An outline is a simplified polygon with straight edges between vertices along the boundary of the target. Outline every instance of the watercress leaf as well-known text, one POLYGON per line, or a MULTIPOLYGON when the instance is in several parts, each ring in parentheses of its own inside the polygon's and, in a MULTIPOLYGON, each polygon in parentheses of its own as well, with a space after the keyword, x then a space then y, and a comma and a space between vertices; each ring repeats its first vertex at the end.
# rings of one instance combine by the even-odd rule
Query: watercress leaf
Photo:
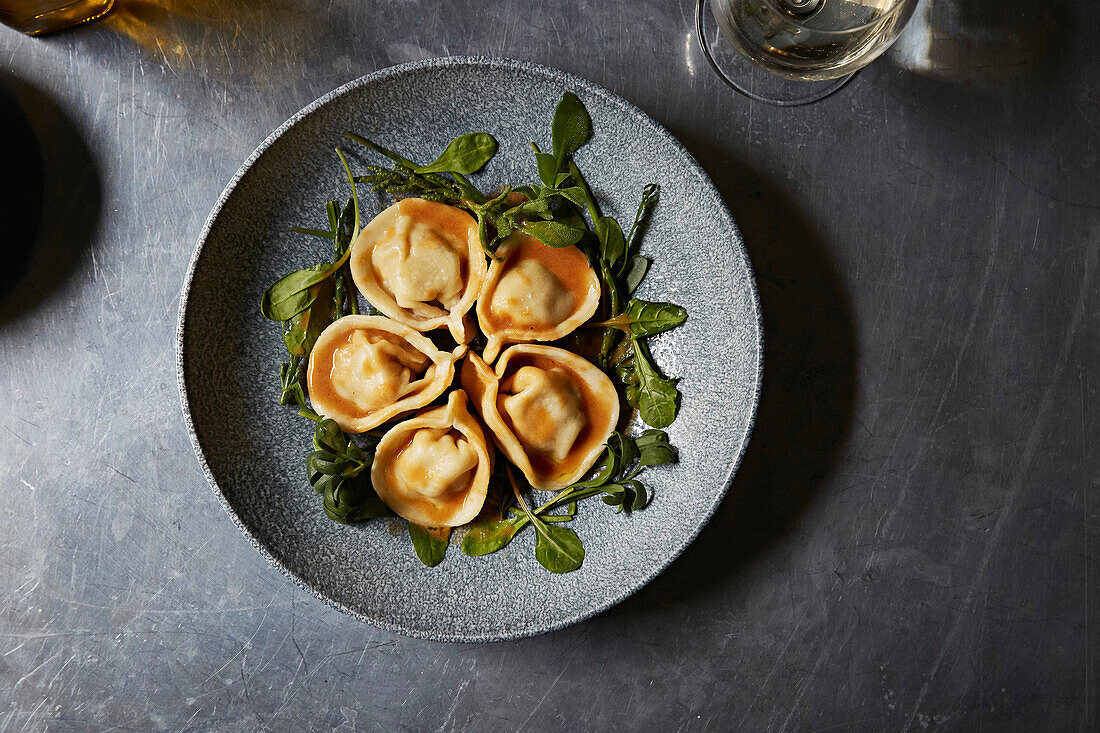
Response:
POLYGON ((563 95, 557 106, 552 123, 552 143, 553 153, 559 168, 564 160, 575 153, 592 135, 591 119, 582 102, 574 93, 567 91, 563 95))
POLYGON ((684 323, 688 316, 687 311, 682 307, 668 302, 650 302, 634 298, 629 301, 627 309, 631 331, 636 337, 647 337, 667 331, 684 323))
POLYGON ((678 450, 669 443, 667 434, 663 431, 655 429, 646 429, 636 440, 640 455, 640 465, 649 466, 678 462, 678 450))
MULTIPOLYGON (((656 428, 665 428, 674 421, 680 404, 680 394, 676 386, 676 380, 663 377, 652 362, 652 358, 643 342, 633 336, 635 374, 638 381, 634 394, 641 417, 650 426, 656 428)), ((631 390, 628 386, 627 397, 631 398, 631 390)))
POLYGON ((566 573, 576 570, 582 565, 584 558, 584 549, 580 539, 574 531, 568 528, 552 524, 543 524, 535 526, 538 530, 535 551, 536 559, 544 568, 554 573, 566 573))
POLYGON ((588 481, 579 482, 575 485, 583 488, 600 486, 610 481, 616 472, 619 466, 618 453, 609 445, 601 457, 598 470, 597 475, 588 481))
POLYGON ((447 538, 450 534, 450 528, 428 528, 409 522, 409 533, 416 555, 426 567, 437 567, 445 557, 448 544, 447 538))
POLYGON ((554 194, 561 196, 577 206, 583 207, 585 204, 585 194, 584 190, 577 186, 555 189, 554 194))
POLYGON ((633 511, 641 510, 648 504, 649 498, 646 490, 640 482, 632 481, 633 500, 629 508, 633 511))
POLYGON ((630 252, 636 253, 640 246, 640 242, 648 226, 653 210, 658 203, 660 189, 658 185, 653 182, 644 187, 634 221, 627 237, 628 244, 630 252))
POLYGON ((611 506, 622 506, 624 500, 622 496, 616 495, 605 495, 600 498, 606 505, 611 506))
POLYGON ((344 479, 335 476, 318 474, 310 477, 310 484, 318 494, 324 495, 327 491, 332 491, 334 483, 338 483, 344 479))
POLYGON ((346 524, 373 518, 393 515, 388 507, 383 503, 374 490, 369 477, 369 472, 365 472, 350 477, 326 475, 313 484, 316 491, 323 494, 323 507, 327 515, 335 521, 346 524))
POLYGON ((339 475, 344 474, 346 468, 345 464, 334 455, 326 451, 313 451, 307 455, 307 471, 310 478, 318 474, 331 475, 339 475))
POLYGON ((521 194, 529 199, 537 198, 541 195, 539 190, 537 190, 534 186, 526 185, 518 186, 513 189, 514 192, 521 194))
POLYGON ((356 444, 348 441, 346 456, 353 461, 363 462, 365 459, 365 455, 362 449, 356 444))
POLYGON ((638 449, 635 441, 631 436, 620 433, 615 433, 610 437, 615 440, 619 455, 619 469, 623 474, 631 467, 638 456, 638 449))
POLYGON ((348 444, 347 439, 337 423, 330 419, 324 419, 315 425, 314 438, 314 443, 318 450, 328 450, 333 453, 339 455, 345 452, 348 444))
POLYGON ((566 247, 576 245, 584 235, 585 231, 568 226, 557 221, 533 221, 524 224, 523 231, 539 240, 545 245, 556 248, 566 247))
POLYGON ((445 149, 436 160, 427 165, 414 168, 414 172, 419 174, 432 173, 448 173, 469 174, 478 171, 494 156, 498 148, 497 142, 491 134, 484 132, 475 132, 461 135, 451 140, 445 149))
MULTIPOLYGON (((560 172, 555 176, 552 187, 559 190, 563 185, 566 182, 572 177, 572 174, 568 172, 560 172)), ((578 205, 584 205, 583 202, 578 205)))
POLYGON ((518 530, 517 524, 511 520, 503 520, 478 523, 470 527, 461 544, 461 551, 468 556, 480 556, 492 553, 506 546, 512 539, 518 530))
POLYGON ((539 152, 535 154, 536 163, 538 172, 539 179, 547 186, 554 187, 559 167, 558 161, 553 154, 539 152))
POLYGON ((624 236, 618 223, 613 217, 600 216, 595 223, 596 227, 596 232, 601 244, 601 256, 609 265, 613 269, 617 270, 624 259, 626 254, 626 245, 624 236))
POLYGON ((645 276, 651 263, 649 259, 641 255, 633 255, 628 262, 623 277, 626 287, 626 294, 629 295, 633 293, 641 283, 645 276))
POLYGON ((610 483, 601 487, 605 493, 612 496, 621 497, 625 494, 627 488, 623 485, 618 483, 610 483))
POLYGON ((552 198, 546 197, 539 197, 527 201, 512 208, 508 213, 514 222, 515 217, 536 217, 546 220, 552 219, 553 215, 550 209, 552 198))

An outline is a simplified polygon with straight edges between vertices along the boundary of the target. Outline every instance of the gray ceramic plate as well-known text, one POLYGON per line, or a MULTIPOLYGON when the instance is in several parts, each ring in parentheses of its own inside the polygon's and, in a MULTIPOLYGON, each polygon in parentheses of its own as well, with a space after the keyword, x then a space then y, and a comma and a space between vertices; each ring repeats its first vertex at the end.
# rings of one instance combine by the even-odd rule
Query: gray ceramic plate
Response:
MULTIPOLYGON (((690 544, 724 496, 745 447, 755 413, 761 374, 761 325, 753 278, 735 223, 705 173, 669 133, 629 103, 584 79, 534 64, 501 59, 444 58, 389 68, 354 81, 314 102, 274 132, 244 163, 213 209, 194 254, 181 305, 179 328, 179 378, 184 410, 202 467, 230 516, 258 550, 297 584, 338 608, 374 625, 418 637, 447 641, 489 641, 529 636, 574 624, 616 604, 651 580, 690 544), (550 575, 534 561, 532 533, 524 532, 505 551, 470 559, 452 545, 443 564, 431 570, 417 561, 401 523, 378 520, 349 528, 328 520, 304 477, 304 456, 310 445, 311 427, 290 409, 277 407, 278 367, 284 355, 278 326, 262 319, 257 306, 265 286, 291 269, 309 266, 330 255, 323 241, 289 233, 291 225, 323 226, 323 202, 348 196, 333 146, 353 154, 353 167, 375 160, 340 135, 345 130, 360 131, 415 160, 430 160, 453 135, 483 129, 496 135, 501 150, 479 178, 484 187, 536 179, 529 141, 547 145, 553 108, 565 89, 578 93, 593 116, 595 135, 577 158, 606 212, 630 224, 642 186, 656 180, 662 197, 643 249, 655 262, 639 296, 680 302, 691 312, 687 325, 655 340, 652 353, 667 372, 682 379, 683 409, 668 434, 681 453, 680 464, 647 472, 645 479, 655 497, 648 509, 625 517, 590 499, 573 524, 587 547, 583 568, 568 575, 550 575)), ((385 206, 381 198, 369 193, 362 203, 368 217, 385 206)))

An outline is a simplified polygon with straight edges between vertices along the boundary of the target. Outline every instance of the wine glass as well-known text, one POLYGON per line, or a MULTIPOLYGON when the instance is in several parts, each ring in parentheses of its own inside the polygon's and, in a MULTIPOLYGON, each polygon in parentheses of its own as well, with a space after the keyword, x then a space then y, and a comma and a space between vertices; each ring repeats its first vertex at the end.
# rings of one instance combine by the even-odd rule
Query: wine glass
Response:
POLYGON ((728 43, 719 45, 707 39, 705 0, 698 0, 696 15, 698 39, 707 61, 731 87, 753 99, 781 106, 791 106, 816 101, 836 91, 851 79, 851 75, 883 53, 896 38, 910 18, 918 0, 708 0, 718 30, 728 43), (771 73, 765 76, 755 73, 757 68, 771 73), (727 53, 725 45, 740 54, 727 53))

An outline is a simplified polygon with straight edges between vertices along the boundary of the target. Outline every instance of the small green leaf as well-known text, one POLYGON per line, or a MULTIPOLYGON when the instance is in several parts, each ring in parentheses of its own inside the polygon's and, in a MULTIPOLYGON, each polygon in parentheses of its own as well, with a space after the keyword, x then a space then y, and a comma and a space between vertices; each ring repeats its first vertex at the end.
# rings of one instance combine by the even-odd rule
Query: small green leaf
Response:
POLYGON ((264 293, 261 300, 261 314, 273 321, 287 321, 310 306, 317 296, 310 291, 311 287, 327 277, 330 265, 325 262, 312 268, 291 272, 273 283, 264 293))
POLYGON ((540 180, 547 186, 554 187, 559 167, 557 159, 552 154, 539 152, 535 154, 537 169, 540 180))
POLYGON ((578 243, 585 234, 584 230, 579 230, 556 221, 534 221, 524 224, 523 231, 539 240, 545 245, 556 248, 572 246, 578 243))
POLYGON ((309 289, 314 301, 308 307, 287 321, 287 327, 284 333, 284 341, 289 355, 304 358, 308 356, 321 332, 336 319, 334 296, 335 285, 333 279, 329 278, 309 289))
POLYGON ((619 432, 615 432, 608 438, 608 446, 614 450, 618 454, 619 460, 619 467, 624 474, 631 467, 638 456, 638 448, 634 439, 630 436, 619 432))
POLYGON ((631 331, 636 337, 649 337, 672 329, 684 323, 688 316, 687 311, 682 307, 671 303, 661 302, 649 302, 635 298, 630 301, 627 308, 631 331))
POLYGON ((641 283, 645 276, 651 263, 649 259, 641 255, 634 255, 628 262, 624 275, 624 280, 626 287, 626 294, 629 295, 633 293, 641 283))
POLYGON ((351 478, 326 476, 321 489, 323 493, 323 507, 327 516, 342 524, 349 524, 386 516, 392 516, 392 512, 379 498, 371 485, 368 472, 351 478))
POLYGON ((508 545, 518 530, 517 523, 511 520, 483 522, 470 527, 461 544, 461 551, 468 556, 480 556, 492 553, 508 545))
POLYGON ((497 140, 487 132, 476 132, 461 135, 453 139, 435 161, 427 165, 414 168, 417 174, 435 173, 450 173, 469 174, 478 171, 494 156, 498 148, 497 140))
POLYGON ((277 321, 287 321, 310 306, 316 297, 310 292, 311 288, 336 273, 351 254, 349 249, 336 263, 322 263, 312 268, 292 272, 273 283, 264 293, 261 300, 261 314, 268 318, 277 321))
POLYGON ((675 419, 680 404, 680 394, 676 386, 676 380, 664 378, 653 363, 647 348, 638 338, 632 338, 634 349, 634 370, 638 380, 635 395, 640 415, 646 423, 655 428, 664 428, 671 424, 675 419))
POLYGON ((536 524, 537 536, 535 553, 537 561, 545 568, 551 572, 560 574, 574 571, 582 565, 584 558, 584 548, 577 534, 571 529, 551 524, 536 524))
POLYGON ((601 244, 601 256, 611 267, 616 269, 626 255, 626 245, 624 236, 620 227, 614 218, 600 215, 594 223, 597 236, 601 244))
POLYGON ((582 187, 575 186, 555 190, 557 194, 567 199, 577 206, 582 207, 586 206, 586 193, 582 187))
POLYGON ((552 149, 559 168, 564 160, 574 154, 590 137, 592 133, 591 119, 582 102, 574 93, 567 91, 563 95, 556 108, 552 124, 552 149))
MULTIPOLYGON (((439 530, 435 528, 428 528, 409 522, 409 533, 416 555, 426 567, 437 567, 445 557, 448 544, 447 539, 440 539, 435 533, 439 530)), ((447 527, 445 533, 449 536, 450 531, 447 527)))
POLYGON ((651 466, 678 462, 678 450, 669 443, 667 434, 663 431, 656 429, 646 429, 635 441, 640 454, 639 463, 644 466, 651 466))
POLYGON ((514 207, 508 211, 508 216, 514 220, 517 217, 537 217, 544 220, 552 219, 553 215, 550 209, 551 203, 554 200, 550 197, 538 197, 540 198, 531 199, 514 207))

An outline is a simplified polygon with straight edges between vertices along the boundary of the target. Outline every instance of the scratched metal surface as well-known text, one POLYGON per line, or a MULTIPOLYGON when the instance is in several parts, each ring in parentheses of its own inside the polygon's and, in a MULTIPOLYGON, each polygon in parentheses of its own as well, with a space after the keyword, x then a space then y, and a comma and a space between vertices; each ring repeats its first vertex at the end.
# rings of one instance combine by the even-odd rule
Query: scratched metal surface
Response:
POLYGON ((453 3, 310 1, 121 0, 107 21, 37 41, 0 28, 0 172, 4 189, 0 326, 0 730, 210 730, 747 730, 1097 730, 1098 475, 1100 184, 1100 58, 1087 38, 1100 19, 1096 3, 928 0, 903 42, 837 96, 805 109, 776 109, 748 103, 719 86, 693 47, 689 2, 453 3), (653 584, 611 612, 563 631, 518 642, 473 646, 416 641, 359 624, 297 589, 248 545, 207 488, 186 436, 174 381, 174 326, 179 293, 193 241, 226 180, 258 142, 303 105, 345 81, 393 63, 445 54, 500 54, 552 65, 594 80, 641 107, 680 138, 712 175, 742 229, 760 284, 767 349, 764 391, 755 436, 729 498, 699 540, 653 584))

